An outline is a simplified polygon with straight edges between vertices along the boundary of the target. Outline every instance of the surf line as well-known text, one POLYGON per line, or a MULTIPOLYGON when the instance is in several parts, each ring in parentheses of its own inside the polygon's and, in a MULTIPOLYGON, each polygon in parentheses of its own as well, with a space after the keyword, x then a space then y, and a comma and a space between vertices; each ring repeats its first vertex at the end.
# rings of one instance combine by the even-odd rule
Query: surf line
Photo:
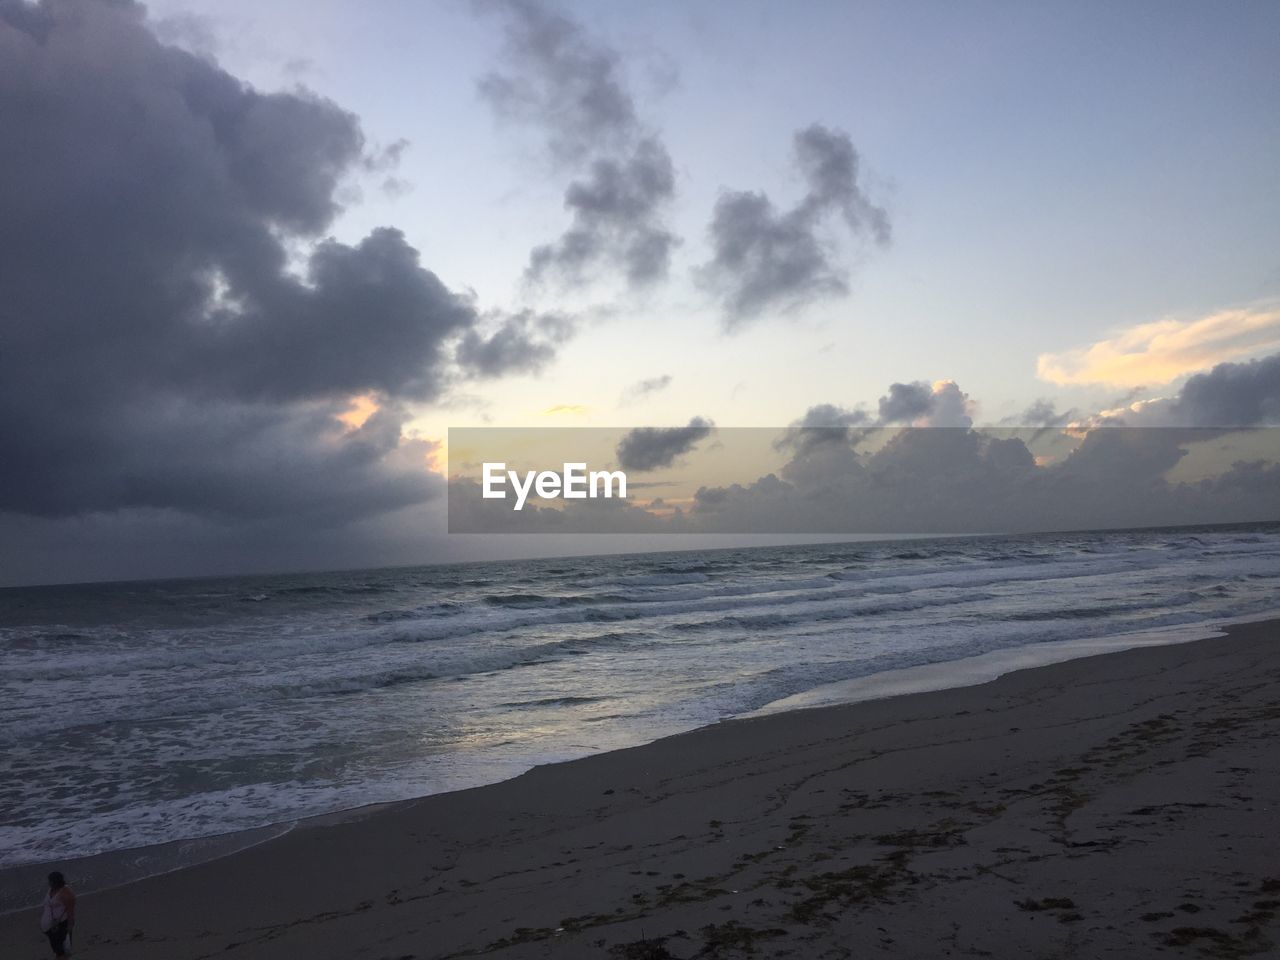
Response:
POLYGON ((586 462, 564 463, 561 473, 549 470, 520 472, 506 469, 506 462, 484 462, 482 476, 482 497, 488 499, 508 499, 507 483, 515 493, 513 510, 521 511, 531 491, 542 499, 626 498, 627 477, 623 470, 588 472, 586 462))

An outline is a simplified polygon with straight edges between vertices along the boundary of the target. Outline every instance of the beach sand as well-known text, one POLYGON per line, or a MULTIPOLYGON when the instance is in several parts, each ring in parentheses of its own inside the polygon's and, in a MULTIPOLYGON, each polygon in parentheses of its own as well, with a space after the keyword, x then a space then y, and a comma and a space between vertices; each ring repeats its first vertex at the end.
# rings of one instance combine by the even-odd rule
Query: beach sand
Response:
MULTIPOLYGON (((1233 627, 1225 638, 1115 653, 1013 673, 982 685, 729 722, 648 745, 538 769, 506 783, 320 820, 221 859, 81 897, 79 955, 89 958, 427 958, 486 955, 501 957, 1035 957, 1246 956, 1280 949, 1280 623, 1233 627)), ((0 916, 0 957, 19 960, 47 955, 34 910, 0 916)), ((26 867, 35 901, 48 866, 26 867)))

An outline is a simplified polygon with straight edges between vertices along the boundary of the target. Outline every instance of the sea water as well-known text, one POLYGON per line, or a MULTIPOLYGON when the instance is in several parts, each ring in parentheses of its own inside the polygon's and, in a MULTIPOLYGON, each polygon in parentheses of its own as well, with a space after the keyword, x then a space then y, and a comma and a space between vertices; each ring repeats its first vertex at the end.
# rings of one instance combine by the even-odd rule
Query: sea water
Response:
POLYGON ((893 541, 483 563, 310 574, 0 589, 0 867, 258 828, 332 811, 494 782, 543 763, 630 745, 759 710, 780 700, 861 677, 1036 645, 1180 628, 1211 627, 1280 608, 1280 526, 893 541))

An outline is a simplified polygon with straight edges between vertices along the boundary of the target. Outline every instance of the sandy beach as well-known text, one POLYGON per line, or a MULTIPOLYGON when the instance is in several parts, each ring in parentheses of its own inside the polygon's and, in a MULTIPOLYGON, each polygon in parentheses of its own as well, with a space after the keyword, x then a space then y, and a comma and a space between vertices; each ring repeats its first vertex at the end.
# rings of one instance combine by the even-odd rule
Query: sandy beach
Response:
MULTIPOLYGON (((1233 627, 1225 638, 1121 652, 1016 672, 977 686, 728 722, 637 748, 541 768, 504 783, 317 821, 228 857, 81 897, 78 955, 96 958, 333 958, 777 956, 1028 957, 1244 956, 1270 954, 1280 936, 1280 749, 1280 621, 1233 627)), ((6 959, 44 956, 35 909, 0 916, 0 939, 6 959)), ((47 864, 8 873, 8 884, 28 876, 35 901, 47 864)))

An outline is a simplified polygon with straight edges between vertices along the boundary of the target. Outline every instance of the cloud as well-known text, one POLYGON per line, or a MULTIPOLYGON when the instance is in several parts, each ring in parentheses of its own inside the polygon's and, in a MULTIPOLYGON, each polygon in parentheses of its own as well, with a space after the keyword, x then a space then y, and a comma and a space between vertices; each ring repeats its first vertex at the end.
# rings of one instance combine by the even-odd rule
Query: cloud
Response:
POLYGON ((616 453, 619 466, 626 470, 645 472, 669 466, 679 457, 693 450, 698 442, 710 435, 714 427, 712 421, 699 417, 693 417, 687 426, 674 428, 637 428, 627 433, 618 443, 616 453))
MULTIPOLYGON (((1188 382, 1182 394, 1162 402, 1181 407, 1181 423, 1167 418, 1154 428, 1067 424, 1049 401, 1036 402, 1015 427, 972 428, 969 396, 953 381, 892 383, 875 412, 832 404, 818 404, 770 439, 786 460, 772 472, 760 476, 756 458, 708 458, 708 446, 695 447, 712 425, 698 417, 681 429, 628 431, 616 449, 623 469, 657 469, 682 457, 682 483, 692 487, 700 474, 718 478, 654 512, 649 530, 700 534, 829 533, 925 534, 1084 529, 1257 521, 1280 516, 1280 431, 1252 429, 1259 423, 1280 423, 1280 360, 1279 356, 1246 364, 1225 364, 1188 382), (730 483, 720 478, 737 463, 744 475, 730 483)), ((553 527, 563 532, 620 532, 645 526, 633 513, 582 512, 567 504, 528 527, 507 517, 488 520, 466 508, 455 514, 469 525, 454 529, 521 531, 553 527)), ((739 441, 758 448, 754 428, 718 430, 717 445, 731 451, 739 441)))
POLYGON ((1070 422, 1075 415, 1074 409, 1063 412, 1057 411, 1055 403, 1046 397, 1035 400, 1026 410, 1019 414, 1004 418, 1001 422, 1005 424, 1042 427, 1063 426, 1070 422))
POLYGON ((847 447, 854 443, 860 434, 854 432, 854 428, 871 426, 874 421, 866 411, 858 409, 848 409, 832 404, 820 404, 809 408, 799 420, 792 423, 774 445, 777 450, 791 450, 799 453, 810 451, 822 445, 831 445, 847 447))
POLYGON ((487 9, 497 12, 504 21, 503 60, 510 72, 489 72, 478 81, 478 91, 501 119, 536 125, 545 131, 548 148, 556 159, 568 163, 582 160, 600 149, 618 150, 630 147, 639 124, 635 104, 625 82, 618 52, 589 36, 578 22, 534 0, 505 0, 484 4, 487 9))
POLYGON ((906 429, 889 435, 886 442, 863 454, 829 444, 800 451, 781 471, 752 481, 700 488, 687 519, 687 529, 701 532, 973 533, 1175 525, 1270 520, 1280 508, 1280 452, 1271 444, 1271 460, 1225 464, 1220 475, 1187 485, 1168 480, 1168 475, 1193 445, 1219 436, 1218 431, 1107 428, 1091 430, 1061 461, 1038 464, 1022 438, 1006 431, 906 429))
POLYGON ((918 427, 971 427, 973 405, 969 398, 953 380, 941 380, 931 384, 924 381, 891 384, 887 394, 878 400, 879 419, 880 425, 907 424, 918 427))
POLYGON ((603 268, 620 269, 629 287, 639 289, 666 279, 672 252, 680 241, 664 224, 665 211, 675 193, 675 176, 671 158, 659 135, 642 125, 617 52, 585 31, 578 22, 533 0, 506 0, 485 5, 504 19, 504 72, 492 72, 479 79, 478 90, 500 119, 534 126, 544 133, 547 150, 558 166, 583 172, 565 189, 564 204, 572 223, 557 240, 533 248, 525 276, 532 282, 553 280, 572 288, 592 282, 603 268))
POLYGON ((788 469, 797 469, 800 463, 808 465, 812 456, 820 447, 837 448, 841 453, 828 455, 847 461, 844 451, 854 447, 869 434, 880 428, 901 425, 921 427, 968 427, 972 425, 971 413, 973 405, 968 397, 953 380, 940 380, 933 384, 923 381, 891 383, 886 394, 879 399, 876 417, 860 408, 849 409, 835 404, 821 404, 809 408, 801 419, 791 424, 775 444, 776 449, 793 451, 793 459, 788 469))
POLYGON ((662 225, 661 210, 674 195, 675 178, 670 158, 662 143, 647 137, 625 159, 601 158, 592 164, 588 178, 570 184, 563 203, 572 215, 572 226, 555 242, 534 247, 525 276, 537 282, 554 274, 568 285, 579 286, 590 280, 592 269, 603 263, 621 269, 630 287, 641 288, 666 278, 672 250, 680 243, 677 237, 662 225))
POLYGON ((712 259, 697 270, 698 282, 721 300, 727 328, 733 329, 769 310, 787 311, 819 299, 847 294, 847 271, 836 261, 840 250, 828 242, 823 231, 828 221, 838 214, 851 236, 885 246, 891 239, 891 227, 886 212, 870 202, 859 182, 860 158, 847 134, 815 124, 796 133, 793 144, 796 165, 808 189, 801 201, 789 210, 779 211, 767 194, 748 191, 725 192, 717 201, 708 231, 713 251, 712 259))
POLYGON ((1174 405, 1176 414, 1190 426, 1280 425, 1280 354, 1244 363, 1221 363, 1208 372, 1191 377, 1184 384, 1174 405))
POLYGON ((1193 321, 1167 319, 1138 325, 1087 347, 1060 353, 1045 353, 1037 358, 1037 373, 1041 379, 1060 385, 1104 384, 1126 386, 1168 383, 1188 374, 1207 369, 1219 363, 1280 347, 1280 307, 1273 304, 1220 311, 1193 321))
POLYGON ((886 212, 870 202, 858 182, 860 159, 848 135, 814 123, 795 135, 795 151, 797 163, 810 189, 802 204, 816 218, 834 210, 840 213, 853 234, 868 233, 877 243, 886 244, 891 240, 891 228, 886 212))
MULTIPOLYGON (((1242 438, 1247 458, 1225 463, 1215 449, 1224 441, 1221 429, 1100 428, 1081 434, 1063 433, 1064 454, 1048 462, 1034 457, 1020 428, 924 429, 893 427, 854 448, 836 443, 802 444, 780 470, 727 482, 720 479, 726 462, 717 457, 712 468, 717 480, 647 516, 622 501, 584 511, 576 501, 552 505, 543 513, 527 519, 481 501, 475 483, 450 486, 450 523, 455 532, 623 532, 641 530, 703 534, 865 533, 872 534, 961 534, 1118 528, 1264 521, 1280 514, 1280 439, 1273 430, 1242 438), (1175 479, 1178 466, 1195 451, 1199 459, 1219 457, 1215 471, 1186 482, 1175 479)), ((707 457, 690 456, 682 466, 683 482, 691 483, 710 462, 707 457)), ((725 444, 732 449, 734 429, 720 432, 725 444)))
POLYGON ((933 383, 933 402, 931 410, 925 418, 916 421, 917 426, 953 428, 966 428, 972 426, 972 413, 975 406, 967 394, 963 392, 955 382, 950 380, 944 380, 933 383))
POLYGON ((1138 400, 1100 412, 1091 422, 1142 427, 1211 427, 1232 428, 1249 426, 1280 425, 1280 353, 1243 363, 1221 363, 1204 373, 1190 377, 1175 396, 1138 400))
POLYGON ((673 377, 667 373, 659 376, 644 379, 630 385, 623 392, 620 403, 625 405, 639 402, 652 395, 667 389, 673 381, 673 377))
POLYGON ((468 330, 457 346, 457 361, 464 371, 480 378, 492 378, 514 373, 537 373, 554 359, 557 346, 569 338, 574 331, 574 321, 560 314, 536 314, 526 310, 503 318, 498 327, 486 336, 475 329, 468 330))
POLYGON ((887 424, 909 422, 927 414, 932 407, 933 401, 932 387, 922 380, 910 383, 895 383, 891 384, 886 395, 881 397, 878 404, 880 421, 887 424))
MULTIPOLYGON (((155 366, 137 375, 158 381, 155 386, 185 392, 199 389, 213 396, 284 401, 327 397, 373 390, 411 399, 430 400, 440 392, 454 337, 470 329, 478 317, 470 300, 454 293, 420 264, 418 254, 395 228, 378 228, 354 247, 328 239, 316 245, 308 257, 305 283, 285 270, 284 252, 273 237, 253 237, 264 255, 276 258, 270 267, 260 262, 245 266, 236 262, 247 250, 203 248, 195 239, 191 253, 209 257, 221 283, 209 281, 186 302, 176 324, 159 317, 152 333, 164 335, 164 354, 154 358, 155 366)), ((150 255, 156 267, 172 272, 165 280, 172 283, 184 275, 186 263, 162 263, 159 254, 150 255)), ((244 228, 265 226, 246 211, 244 228)), ((138 290, 124 294, 132 301, 149 296, 150 291, 138 290)), ((120 259, 120 270, 137 270, 142 265, 120 259)), ((207 210, 191 209, 193 218, 209 215, 207 210)))
POLYGON ((1041 398, 1036 400, 1021 413, 1002 418, 1001 425, 1008 426, 1037 428, 1027 436, 1028 443, 1037 447, 1041 458, 1046 462, 1054 459, 1059 452, 1053 449, 1041 449, 1038 442, 1045 438, 1050 438, 1052 448, 1054 438, 1063 436, 1061 428, 1067 427, 1077 420, 1078 414, 1073 408, 1061 413, 1051 399, 1041 398))
POLYGON ((390 144, 374 150, 368 151, 362 159, 362 168, 369 173, 381 175, 380 188, 384 195, 391 199, 398 199, 412 193, 414 188, 413 183, 401 177, 394 175, 394 171, 399 167, 404 154, 412 144, 406 139, 400 138, 390 144))
MULTIPOLYGON (((404 436, 409 403, 436 399, 455 373, 455 350, 475 369, 489 374, 547 361, 546 345, 528 338, 537 325, 517 320, 487 339, 476 340, 482 320, 470 298, 453 291, 425 266, 400 230, 381 227, 353 245, 322 238, 338 212, 344 183, 366 172, 366 145, 356 116, 301 88, 285 93, 259 93, 216 64, 158 41, 135 3, 0 4, 0 114, 6 117, 6 149, 0 152, 0 410, 1 511, 55 518, 124 510, 140 517, 166 511, 227 519, 287 518, 307 524, 338 524, 425 501, 441 489, 426 467, 433 445, 404 436), (354 397, 365 397, 374 412, 354 429, 348 417, 354 397)), ((391 163, 401 147, 394 143, 371 163, 391 163)))

